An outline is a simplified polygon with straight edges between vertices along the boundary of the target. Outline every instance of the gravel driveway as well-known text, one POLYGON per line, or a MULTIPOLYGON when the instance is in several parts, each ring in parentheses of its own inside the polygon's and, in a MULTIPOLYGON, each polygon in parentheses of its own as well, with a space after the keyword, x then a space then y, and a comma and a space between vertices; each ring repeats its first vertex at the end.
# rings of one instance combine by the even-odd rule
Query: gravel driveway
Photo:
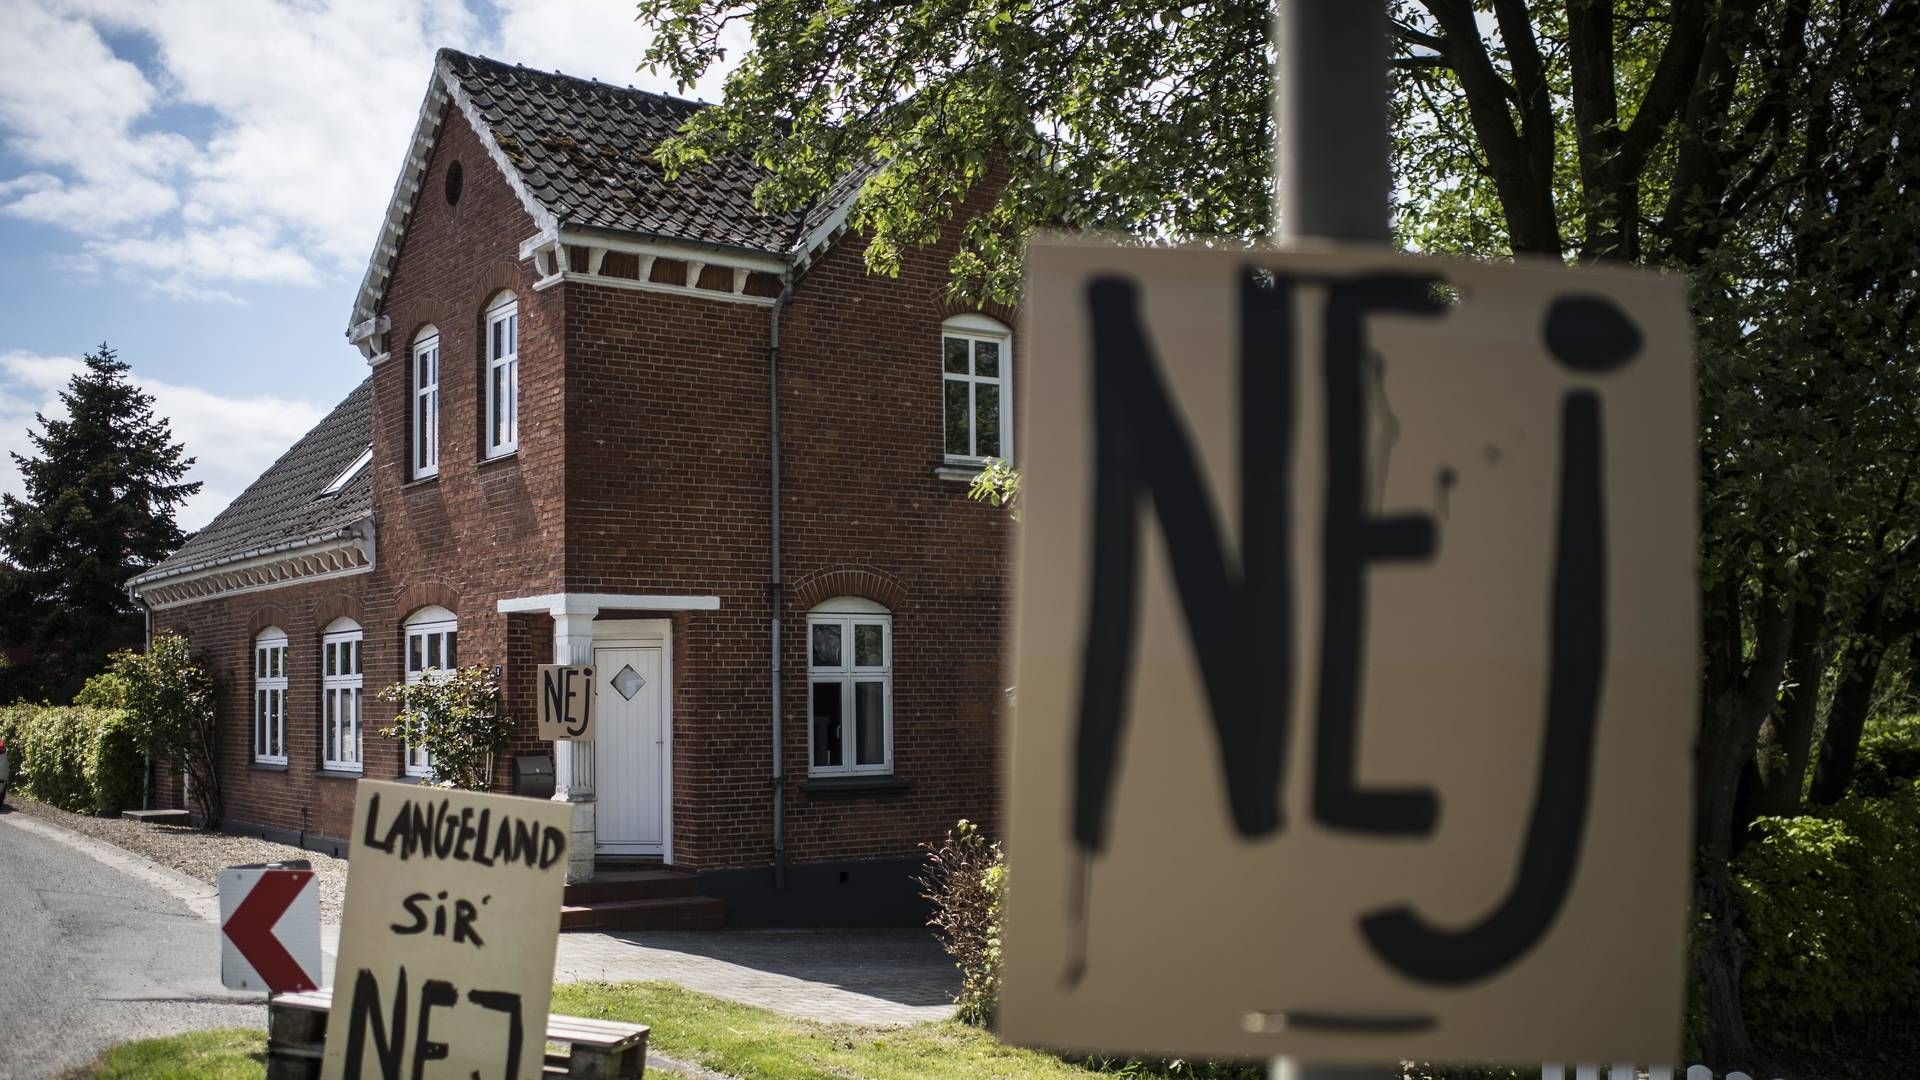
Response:
POLYGON ((230 866, 303 859, 310 862, 317 876, 322 922, 338 923, 344 896, 348 862, 325 854, 251 837, 205 832, 185 826, 149 824, 125 819, 96 817, 64 811, 33 800, 16 790, 8 792, 7 805, 11 808, 97 840, 112 844, 215 886, 221 870, 230 866))

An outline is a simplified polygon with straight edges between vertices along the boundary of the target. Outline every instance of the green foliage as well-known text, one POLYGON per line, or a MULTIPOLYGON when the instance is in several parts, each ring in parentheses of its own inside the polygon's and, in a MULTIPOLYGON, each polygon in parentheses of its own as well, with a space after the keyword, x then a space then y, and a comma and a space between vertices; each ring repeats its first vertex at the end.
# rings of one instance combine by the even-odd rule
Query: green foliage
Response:
POLYGON ((1441 1066, 1419 1063, 1408 1063, 1403 1066, 1403 1080, 1538 1080, 1542 1071, 1537 1067, 1516 1068, 1500 1066, 1441 1066))
POLYGON ((42 706, 33 708, 20 724, 17 742, 9 741, 10 751, 19 754, 19 767, 29 793, 36 799, 74 812, 91 809, 92 800, 85 769, 92 750, 92 711, 66 707, 42 706))
POLYGON ((174 508, 200 489, 200 483, 182 480, 193 462, 174 439, 167 418, 154 414, 153 399, 128 378, 129 368, 103 343, 60 394, 65 416, 35 416, 40 430, 29 432, 33 455, 12 455, 22 477, 23 496, 0 495, 0 547, 10 565, 0 577, 0 637, 31 648, 32 663, 5 673, 12 696, 69 700, 87 678, 102 668, 110 650, 139 642, 141 620, 124 587, 127 579, 176 550, 184 537, 174 520, 174 508))
POLYGON ((212 675, 194 654, 187 639, 169 630, 155 634, 145 653, 123 651, 110 657, 110 672, 125 684, 134 744, 168 767, 185 774, 189 780, 189 795, 205 829, 216 828, 223 812, 223 798, 217 766, 218 726, 212 675))
POLYGON ((1887 797, 1909 788, 1915 780, 1920 780, 1920 715, 1880 717, 1869 726, 1862 736, 1852 780, 1852 792, 1857 796, 1869 798, 1887 797))
POLYGON ((489 669, 475 666, 447 671, 434 670, 418 682, 393 684, 380 692, 381 699, 399 706, 393 725, 381 729, 382 736, 403 740, 428 752, 433 781, 440 786, 482 792, 490 787, 493 761, 515 726, 499 709, 499 689, 489 669))
POLYGON ((1017 502, 1020 493, 1021 473, 1003 459, 991 459, 973 479, 967 496, 974 501, 984 501, 994 506, 1007 509, 1011 517, 1018 521, 1019 513, 1017 502))
POLYGON ((940 844, 926 844, 927 862, 919 881, 935 912, 929 922, 946 952, 953 958, 962 975, 962 987, 956 1002, 960 1022, 990 1028, 997 1013, 1001 971, 1001 914, 1006 882, 1006 868, 1001 845, 988 839, 975 823, 962 819, 940 844))
POLYGON ((130 685, 125 675, 109 670, 90 677, 73 699, 74 704, 81 707, 124 709, 130 705, 130 685))
POLYGON ((1759 819, 1756 838, 1736 862, 1735 869, 1747 939, 1743 977, 1744 1001, 1750 1016, 1788 1040, 1839 1027, 1859 1027, 1881 1018, 1912 1015, 1920 1006, 1920 785, 1910 781, 1905 788, 1884 798, 1849 797, 1820 816, 1759 819))
POLYGON ((84 774, 92 811, 112 817, 124 809, 139 809, 144 791, 145 752, 138 727, 125 709, 90 708, 81 710, 87 714, 90 733, 84 767, 84 774))

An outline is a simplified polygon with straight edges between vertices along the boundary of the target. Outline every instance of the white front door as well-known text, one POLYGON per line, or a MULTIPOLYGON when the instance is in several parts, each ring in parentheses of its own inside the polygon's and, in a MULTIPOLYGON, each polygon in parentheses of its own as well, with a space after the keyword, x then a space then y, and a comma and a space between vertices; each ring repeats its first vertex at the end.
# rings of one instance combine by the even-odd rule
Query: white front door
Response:
POLYGON ((598 804, 596 817, 597 853, 607 855, 666 855, 668 775, 667 677, 663 644, 599 647, 593 650, 596 684, 596 716, 595 779, 598 804))

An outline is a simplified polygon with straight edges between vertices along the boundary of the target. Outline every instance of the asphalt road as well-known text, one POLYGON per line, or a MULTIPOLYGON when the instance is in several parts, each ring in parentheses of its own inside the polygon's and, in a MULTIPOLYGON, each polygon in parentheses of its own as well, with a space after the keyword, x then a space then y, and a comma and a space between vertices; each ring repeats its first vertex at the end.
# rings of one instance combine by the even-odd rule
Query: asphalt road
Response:
POLYGON ((197 1028, 266 1026, 261 995, 236 994, 220 987, 217 929, 168 892, 47 836, 15 825, 24 815, 1 809, 0 852, 0 1080, 34 1080, 89 1061, 107 1046, 123 1041, 197 1028))

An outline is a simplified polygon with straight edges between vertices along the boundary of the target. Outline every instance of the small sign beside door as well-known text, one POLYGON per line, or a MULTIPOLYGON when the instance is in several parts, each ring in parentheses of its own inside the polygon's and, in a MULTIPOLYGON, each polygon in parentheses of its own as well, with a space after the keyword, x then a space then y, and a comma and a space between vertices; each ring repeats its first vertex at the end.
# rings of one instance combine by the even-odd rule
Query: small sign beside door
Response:
POLYGON ((539 665, 538 672, 538 725, 540 738, 544 740, 589 740, 593 737, 594 669, 591 665, 556 665, 539 665))

